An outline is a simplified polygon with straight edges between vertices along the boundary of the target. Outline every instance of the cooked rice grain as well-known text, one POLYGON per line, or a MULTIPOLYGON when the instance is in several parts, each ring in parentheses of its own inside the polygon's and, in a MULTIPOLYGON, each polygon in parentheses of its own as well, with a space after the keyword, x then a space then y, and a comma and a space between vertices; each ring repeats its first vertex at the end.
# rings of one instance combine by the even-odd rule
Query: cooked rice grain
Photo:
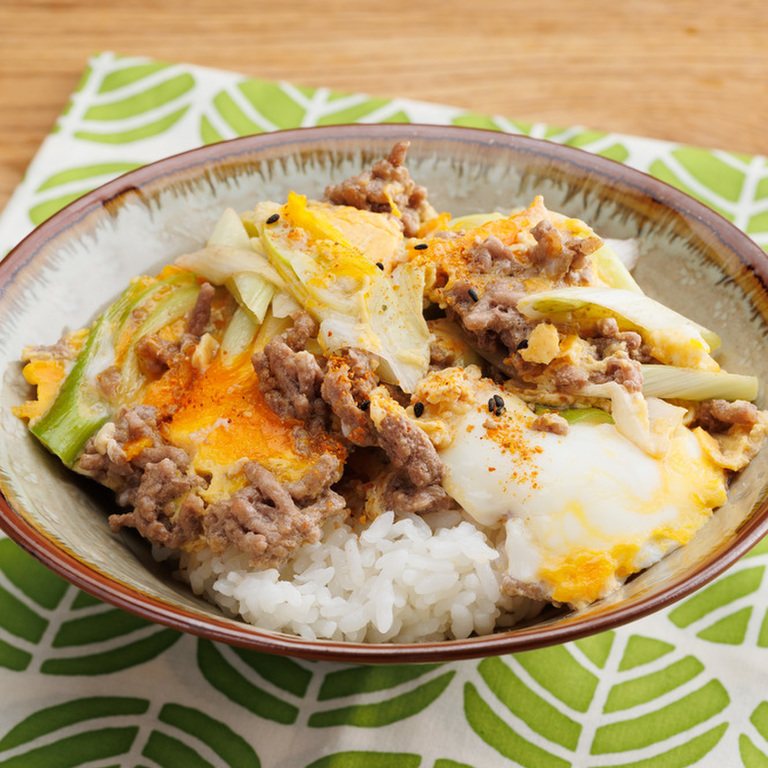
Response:
POLYGON ((247 556, 233 550, 217 557, 207 550, 183 554, 179 566, 196 594, 205 594, 227 612, 261 628, 312 638, 357 642, 413 642, 465 638, 474 633, 487 634, 498 625, 508 626, 541 610, 538 603, 500 594, 501 569, 491 566, 501 555, 488 541, 484 533, 463 519, 433 516, 432 527, 421 517, 411 515, 395 518, 392 513, 382 514, 357 535, 349 526, 327 527, 320 543, 303 545, 288 570, 249 570, 247 556))

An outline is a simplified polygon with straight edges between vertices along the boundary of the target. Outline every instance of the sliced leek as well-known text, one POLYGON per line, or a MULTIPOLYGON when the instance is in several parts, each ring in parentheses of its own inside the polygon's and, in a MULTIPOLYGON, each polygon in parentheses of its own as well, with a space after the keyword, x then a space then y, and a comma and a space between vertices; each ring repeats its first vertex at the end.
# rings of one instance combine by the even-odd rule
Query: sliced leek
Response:
POLYGON ((743 400, 753 401, 757 396, 759 384, 758 378, 751 376, 727 373, 723 371, 708 371, 663 365, 643 365, 643 394, 648 397, 701 401, 710 399, 743 400))
POLYGON ((534 412, 538 415, 553 413, 563 418, 571 425, 577 424, 588 425, 607 423, 613 424, 614 420, 610 413, 602 409, 595 407, 583 407, 555 408, 539 405, 534 405, 534 412))
POLYGON ((602 246, 592 254, 592 259, 596 262, 599 277, 612 288, 629 290, 639 294, 644 293, 632 276, 628 268, 610 245, 604 242, 602 246))
POLYGON ((255 322, 261 323, 275 293, 276 288, 274 283, 266 280, 261 275, 251 272, 240 272, 231 276, 225 283, 226 287, 235 298, 240 306, 249 313, 255 322))
POLYGON ((547 318, 556 321, 560 319, 572 319, 576 321, 581 317, 591 320, 606 317, 614 317, 624 329, 654 332, 683 327, 691 328, 698 332, 709 347, 710 351, 719 348, 721 341, 715 333, 645 295, 626 289, 595 287, 572 287, 555 289, 527 295, 518 302, 518 310, 530 319, 547 318))
POLYGON ((248 311, 242 307, 238 307, 228 324, 221 342, 219 353, 224 365, 230 365, 244 352, 252 345, 260 326, 248 311))
POLYGON ((257 252, 250 246, 242 248, 218 244, 213 244, 197 251, 182 255, 176 259, 176 265, 184 269, 195 272, 216 285, 222 285, 235 274, 246 272, 251 272, 276 285, 281 286, 282 282, 278 274, 263 254, 257 252))

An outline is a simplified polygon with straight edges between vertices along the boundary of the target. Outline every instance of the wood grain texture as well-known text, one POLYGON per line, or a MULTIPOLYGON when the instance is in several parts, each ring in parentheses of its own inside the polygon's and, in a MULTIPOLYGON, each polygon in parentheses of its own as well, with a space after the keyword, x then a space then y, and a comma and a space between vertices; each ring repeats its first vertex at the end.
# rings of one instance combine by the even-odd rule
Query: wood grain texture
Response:
POLYGON ((0 0, 0 208, 4 205, 76 85, 90 54, 105 50, 230 69, 252 76, 390 97, 399 96, 451 104, 477 111, 556 125, 577 125, 754 154, 768 154, 768 13, 760 0, 643 0, 473 0, 391 0, 387 4, 366 0, 353 4, 339 0, 276 2, 251 0, 0 0))

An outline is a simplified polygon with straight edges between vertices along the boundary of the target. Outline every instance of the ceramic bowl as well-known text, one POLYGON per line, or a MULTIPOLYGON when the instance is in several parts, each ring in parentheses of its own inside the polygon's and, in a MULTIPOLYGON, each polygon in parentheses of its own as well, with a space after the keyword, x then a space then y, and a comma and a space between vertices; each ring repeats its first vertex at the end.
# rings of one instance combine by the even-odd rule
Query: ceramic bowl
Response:
MULTIPOLYGON (((587 220, 603 237, 639 238, 642 245, 636 278, 650 295, 718 332, 723 340, 722 365, 731 372, 749 372, 768 383, 768 357, 765 353, 768 324, 768 258, 754 243, 723 218, 677 190, 619 164, 578 150, 531 139, 479 130, 428 126, 369 125, 302 129, 243 138, 174 156, 130 173, 90 193, 52 217, 15 248, 0 266, 0 424, 0 524, 7 534, 52 569, 82 589, 145 618, 219 641, 273 653, 350 662, 412 662, 441 661, 515 652, 568 641, 630 622, 668 605, 701 587, 737 560, 768 531, 768 453, 762 452, 733 484, 728 500, 694 540, 635 578, 614 595, 580 611, 552 611, 510 631, 455 641, 397 645, 372 645, 310 640, 268 632, 224 616, 217 608, 199 598, 150 557, 148 546, 130 534, 112 535, 107 527, 110 497, 65 469, 40 447, 10 410, 28 395, 18 359, 25 344, 56 342, 63 330, 85 326, 136 274, 150 273, 183 252, 198 248, 225 206, 243 210, 264 199, 283 199, 291 188, 318 198, 327 183, 351 176, 386 154, 398 139, 411 139, 408 162, 412 177, 429 188, 432 205, 455 215, 527 204, 541 193, 549 208, 587 220)), ((767 406, 764 386, 757 404, 767 406)))

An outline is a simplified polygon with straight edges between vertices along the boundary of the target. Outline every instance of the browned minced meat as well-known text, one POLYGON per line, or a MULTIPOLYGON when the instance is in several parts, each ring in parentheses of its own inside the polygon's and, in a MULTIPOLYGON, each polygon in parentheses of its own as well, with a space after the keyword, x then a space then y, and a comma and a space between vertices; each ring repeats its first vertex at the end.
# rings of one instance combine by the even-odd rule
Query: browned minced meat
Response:
POLYGON ((96 448, 96 438, 90 438, 77 465, 78 471, 113 489, 118 505, 134 507, 131 511, 110 516, 110 526, 115 532, 124 527, 134 527, 147 539, 157 544, 174 547, 196 539, 200 532, 199 515, 204 503, 193 491, 204 486, 204 481, 196 475, 188 475, 189 457, 182 449, 166 444, 158 432, 155 409, 151 406, 140 405, 121 411, 116 420, 114 432, 106 453, 102 454, 96 448), (124 450, 126 444, 135 441, 150 441, 136 456, 129 459, 124 450))
POLYGON ((535 323, 526 319, 517 309, 518 301, 527 294, 522 280, 536 274, 544 274, 552 280, 554 285, 576 285, 590 283, 591 267, 587 257, 600 246, 602 241, 596 237, 582 238, 566 238, 548 221, 544 220, 530 230, 537 243, 526 251, 515 251, 493 236, 478 240, 467 250, 466 260, 481 279, 459 279, 449 289, 446 295, 449 315, 457 317, 464 329, 475 337, 482 351, 513 358, 502 368, 507 375, 518 375, 529 368, 515 353, 526 341, 535 323))
POLYGON ((552 376, 553 381, 557 390, 565 392, 573 392, 578 390, 589 382, 589 374, 586 369, 569 362, 556 361, 547 368, 548 373, 552 376))
POLYGON ((445 468, 434 446, 424 431, 403 415, 391 413, 382 418, 379 428, 379 443, 395 466, 401 469, 415 488, 422 488, 440 481, 444 476, 445 468))
POLYGON ((601 383, 605 381, 614 381, 618 383, 630 392, 641 392, 644 380, 641 366, 639 362, 620 355, 616 355, 604 359, 604 371, 593 374, 589 379, 595 383, 601 383))
POLYGON ((488 284, 476 301, 471 294, 472 286, 465 280, 458 280, 450 290, 451 302, 448 315, 456 316, 465 330, 477 339, 479 348, 484 351, 506 354, 517 349, 520 344, 526 340, 532 329, 534 324, 527 320, 517 309, 518 302, 525 294, 519 282, 513 278, 501 278, 488 284))
POLYGON ((185 332, 186 335, 198 341, 203 334, 211 316, 211 309, 213 300, 215 296, 215 287, 211 284, 206 282, 201 285, 196 302, 187 321, 185 332))
POLYGON ((621 354, 641 363, 648 363, 653 360, 648 345, 644 343, 640 334, 633 331, 620 331, 616 319, 611 317, 597 320, 597 335, 588 340, 594 346, 599 358, 604 359, 617 354, 621 354))
POLYGON ((529 252, 528 259, 536 271, 545 275, 554 281, 561 281, 566 284, 580 284, 588 280, 588 269, 590 265, 587 257, 603 244, 599 237, 576 238, 578 237, 565 238, 549 220, 543 220, 530 230, 537 243, 529 252))
POLYGON ((563 436, 568 434, 569 429, 569 425, 566 419, 559 415, 553 412, 546 412, 536 417, 531 424, 531 429, 538 431, 550 433, 563 436))
MULTIPOLYGON (((618 354, 600 361, 597 366, 589 369, 564 360, 556 360, 546 367, 546 375, 551 377, 557 389, 564 392, 576 392, 587 384, 600 384, 608 382, 616 382, 622 386, 630 392, 637 392, 641 391, 643 383, 642 369, 639 362, 630 359, 624 355, 618 354)), ((541 371, 535 371, 528 379, 533 380, 537 372, 540 376, 541 371)), ((523 366, 516 364, 518 371, 522 372, 523 366)), ((517 363, 516 358, 513 362, 517 363)))
POLYGON ((135 345, 135 350, 140 370, 150 378, 156 378, 163 374, 170 366, 173 359, 179 350, 179 343, 174 341, 160 338, 157 334, 150 333, 141 337, 135 345))
POLYGON ((77 465, 77 470, 116 491, 118 504, 122 506, 133 504, 145 465, 171 456, 176 464, 186 468, 189 458, 183 450, 167 446, 159 435, 155 407, 146 405, 139 405, 128 408, 123 408, 115 419, 114 431, 106 453, 100 453, 96 447, 97 435, 88 440, 77 465), (124 450, 126 443, 146 442, 147 446, 137 455, 129 460, 124 450))
POLYGON ((340 422, 342 434, 353 444, 360 447, 377 445, 378 441, 375 428, 368 412, 369 398, 377 383, 368 355, 358 350, 350 349, 331 358, 328 363, 321 389, 322 396, 340 422))
POLYGON ((33 360, 55 360, 68 361, 73 360, 79 355, 79 350, 70 345, 66 336, 61 338, 52 345, 31 345, 24 348, 21 359, 23 363, 33 360))
POLYGON ((514 596, 522 596, 537 601, 548 601, 549 599, 543 588, 537 584, 526 583, 513 578, 508 575, 502 576, 501 590, 502 594, 514 596))
POLYGON ((275 337, 266 344, 263 351, 255 353, 252 358, 252 363, 258 376, 259 388, 270 408, 283 419, 297 419, 305 423, 310 434, 317 434, 326 427, 329 418, 328 408, 319 394, 324 375, 316 356, 301 348, 306 341, 312 321, 303 314, 292 331, 282 337, 275 337))
POLYGON ((121 375, 120 370, 117 366, 113 365, 98 373, 96 377, 99 390, 108 400, 115 401, 118 396, 121 379, 121 375))
POLYGON ((188 317, 184 332, 178 341, 170 341, 152 333, 142 336, 135 345, 135 349, 139 366, 143 373, 151 378, 156 378, 163 374, 171 364, 175 356, 190 345, 198 343, 210 321, 212 308, 212 303, 216 293, 216 288, 211 284, 206 282, 201 285, 196 302, 188 317))
POLYGON ((281 567, 304 542, 314 543, 320 539, 322 523, 330 517, 343 514, 346 507, 345 499, 328 487, 330 479, 340 477, 342 469, 340 460, 336 470, 332 472, 329 464, 318 476, 325 475, 325 485, 309 503, 298 503, 291 492, 291 485, 282 485, 269 470, 257 462, 250 462, 243 468, 249 484, 234 494, 230 499, 212 504, 204 516, 204 527, 207 539, 214 554, 221 554, 232 545, 250 556, 250 566, 261 569, 281 567))
POLYGON ((198 539, 202 531, 202 521, 201 514, 205 506, 203 500, 193 492, 204 484, 197 475, 184 473, 172 459, 165 458, 157 462, 146 464, 135 497, 134 507, 130 512, 110 515, 109 521, 111 529, 116 532, 125 527, 133 527, 146 539, 156 544, 175 548, 198 539))
POLYGON ((393 213, 393 206, 400 212, 398 219, 401 223, 406 237, 414 237, 422 220, 422 215, 426 207, 427 190, 423 187, 415 184, 404 164, 406 154, 410 141, 399 141, 393 148, 387 158, 375 162, 371 169, 335 185, 326 186, 325 197, 329 203, 382 213, 393 213))
POLYGON ((721 399, 714 399, 700 403, 696 412, 692 426, 699 426, 710 433, 718 433, 727 431, 734 425, 743 426, 750 429, 759 421, 760 415, 757 406, 753 403, 742 400, 737 400, 732 402, 721 399))
MULTIPOLYGON (((380 447, 386 454, 388 459, 402 474, 401 488, 408 493, 440 482, 444 473, 444 467, 426 433, 406 417, 398 414, 387 414, 378 428, 372 421, 369 410, 371 393, 379 385, 369 354, 357 349, 345 349, 329 358, 323 369, 307 351, 294 351, 285 340, 277 338, 269 342, 262 353, 255 355, 253 360, 265 398, 272 409, 283 418, 289 417, 325 427, 330 421, 330 414, 337 419, 342 435, 357 448, 380 447)), ((295 345, 306 344, 307 334, 295 333, 288 341, 295 345)), ((431 504, 435 507, 438 493, 433 491, 431 504)), ((417 505, 425 509, 427 494, 417 505)))
POLYGON ((408 513, 421 514, 452 509, 458 509, 458 504, 445 490, 442 485, 438 482, 422 487, 414 487, 402 474, 399 478, 395 478, 386 491, 384 500, 386 508, 396 513, 408 513))
POLYGON ((482 240, 477 240, 466 252, 466 261, 473 269, 483 273, 492 273, 499 276, 508 275, 520 275, 526 270, 526 263, 518 258, 515 252, 494 235, 492 235, 482 240))

